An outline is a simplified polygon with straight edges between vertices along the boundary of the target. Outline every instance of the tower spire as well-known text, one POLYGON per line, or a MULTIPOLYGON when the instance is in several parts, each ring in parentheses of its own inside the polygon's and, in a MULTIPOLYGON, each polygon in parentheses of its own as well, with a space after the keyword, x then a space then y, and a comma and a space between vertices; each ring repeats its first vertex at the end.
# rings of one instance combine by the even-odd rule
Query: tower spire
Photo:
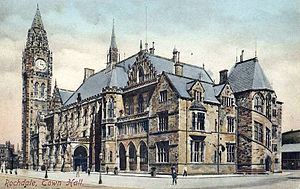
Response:
POLYGON ((41 16, 38 4, 37 5, 36 13, 33 20, 32 25, 31 27, 33 28, 37 28, 44 29, 43 24, 41 17, 41 16))

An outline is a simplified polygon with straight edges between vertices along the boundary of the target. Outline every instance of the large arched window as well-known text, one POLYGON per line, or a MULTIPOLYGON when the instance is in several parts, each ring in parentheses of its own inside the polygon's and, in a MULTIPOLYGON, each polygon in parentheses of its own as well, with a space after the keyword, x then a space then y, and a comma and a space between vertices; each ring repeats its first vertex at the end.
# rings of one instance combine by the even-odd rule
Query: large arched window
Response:
POLYGON ((41 89, 40 96, 43 97, 44 97, 45 93, 45 84, 43 82, 41 85, 40 91, 41 89))
POLYGON ((144 102, 143 95, 139 95, 138 102, 138 113, 142 113, 144 110, 144 102))
POLYGON ((113 118, 114 116, 114 99, 111 97, 108 102, 108 116, 109 118, 113 118))
POLYGON ((263 113, 263 99, 261 95, 260 94, 256 94, 253 99, 254 101, 254 110, 259 112, 262 113, 263 113))
POLYGON ((144 80, 144 71, 142 67, 139 67, 138 72, 137 83, 143 82, 144 80))
POLYGON ((38 91, 39 83, 37 81, 34 85, 34 95, 37 96, 38 95, 38 91))

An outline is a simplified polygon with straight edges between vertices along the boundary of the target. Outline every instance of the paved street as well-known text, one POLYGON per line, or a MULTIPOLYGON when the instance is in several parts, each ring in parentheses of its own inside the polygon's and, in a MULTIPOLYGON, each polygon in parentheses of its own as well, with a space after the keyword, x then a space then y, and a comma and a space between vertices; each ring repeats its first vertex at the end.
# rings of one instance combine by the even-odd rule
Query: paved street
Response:
POLYGON ((32 187, 27 186, 26 188, 78 188, 117 188, 121 187, 134 188, 199 188, 207 189, 214 188, 247 188, 251 189, 272 188, 283 188, 296 189, 300 188, 300 171, 289 171, 281 174, 261 175, 249 175, 245 176, 239 175, 227 175, 219 176, 215 175, 209 176, 191 176, 184 178, 180 175, 176 186, 171 185, 171 180, 170 176, 159 176, 159 178, 152 178, 147 175, 124 174, 116 176, 111 174, 107 175, 102 175, 103 184, 99 187, 98 183, 99 173, 93 173, 89 176, 86 174, 80 174, 80 177, 76 177, 74 172, 67 173, 55 172, 49 172, 48 175, 52 181, 44 180, 44 172, 38 172, 19 170, 19 177, 9 174, 0 173, 0 188, 22 188, 24 187, 17 187, 12 185, 7 187, 6 183, 7 179, 11 181, 15 181, 19 178, 20 182, 26 178, 29 184, 31 179, 36 182, 36 186, 32 187), (63 181, 61 185, 54 185, 58 183, 58 181, 63 181), (72 181, 72 184, 67 185, 68 181, 72 181), (80 185, 81 178, 83 183, 80 185), (48 186, 42 186, 46 184, 48 186))

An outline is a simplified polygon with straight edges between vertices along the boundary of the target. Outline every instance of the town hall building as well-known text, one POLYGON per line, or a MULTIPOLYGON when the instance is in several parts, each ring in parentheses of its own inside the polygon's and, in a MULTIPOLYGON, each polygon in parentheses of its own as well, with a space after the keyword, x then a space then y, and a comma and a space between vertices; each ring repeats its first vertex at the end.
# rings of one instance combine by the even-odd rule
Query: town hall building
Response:
POLYGON ((239 60, 234 64, 230 71, 224 70, 220 71, 220 81, 216 84, 205 68, 185 63, 180 60, 180 52, 175 48, 170 53, 170 57, 156 56, 154 42, 149 49, 147 43, 144 47, 141 41, 139 52, 120 61, 115 32, 113 26, 110 44, 106 62, 106 68, 98 72, 88 68, 84 68, 84 76, 82 84, 75 91, 60 88, 56 82, 52 85, 52 53, 49 46, 46 32, 43 25, 39 9, 37 9, 32 25, 28 32, 27 42, 23 54, 22 64, 23 90, 23 105, 22 136, 23 166, 34 169, 40 169, 43 165, 52 170, 62 171, 87 170, 98 171, 107 167, 111 170, 116 169, 126 172, 148 172, 155 169, 159 173, 170 173, 170 166, 175 166, 181 173, 185 166, 190 174, 207 174, 247 172, 252 173, 277 172, 281 171, 281 124, 282 102, 278 101, 275 92, 260 66, 258 58, 243 60, 243 52, 239 60))

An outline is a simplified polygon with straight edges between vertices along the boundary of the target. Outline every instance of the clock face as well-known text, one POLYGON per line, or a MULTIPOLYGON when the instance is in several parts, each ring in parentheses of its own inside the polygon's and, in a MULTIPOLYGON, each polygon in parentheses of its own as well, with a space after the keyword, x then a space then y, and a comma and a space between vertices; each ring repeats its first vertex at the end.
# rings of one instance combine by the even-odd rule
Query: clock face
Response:
POLYGON ((41 59, 37 59, 35 62, 35 67, 40 71, 45 71, 46 69, 46 62, 45 61, 41 59))

